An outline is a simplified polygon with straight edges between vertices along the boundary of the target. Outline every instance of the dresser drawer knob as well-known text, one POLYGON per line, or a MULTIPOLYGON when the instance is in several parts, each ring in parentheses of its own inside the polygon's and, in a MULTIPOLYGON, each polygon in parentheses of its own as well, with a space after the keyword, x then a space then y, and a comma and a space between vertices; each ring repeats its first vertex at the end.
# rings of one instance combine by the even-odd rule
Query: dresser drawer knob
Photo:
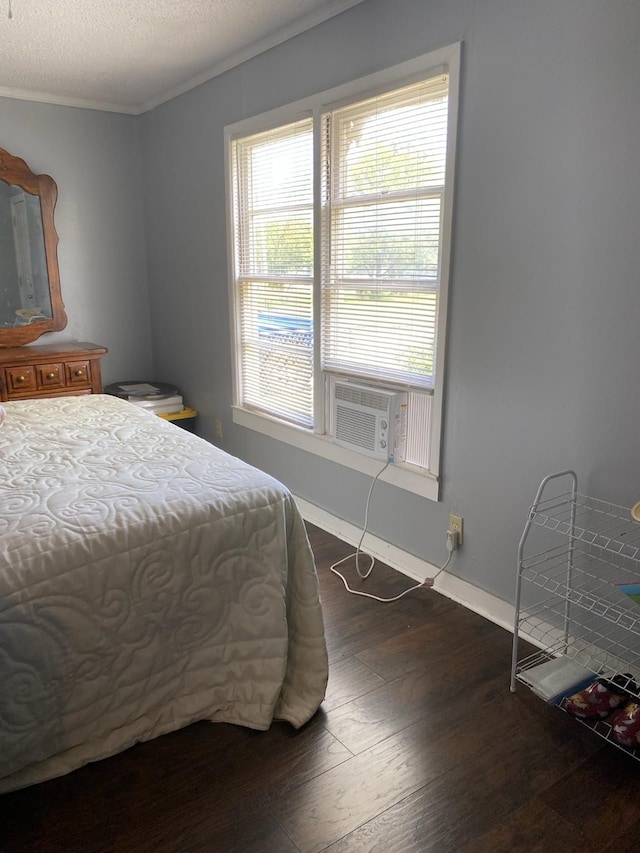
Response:
POLYGON ((74 375, 77 377, 82 377, 84 374, 82 369, 77 369, 74 375))
POLYGON ((50 372, 46 374, 46 378, 50 380, 55 378, 56 376, 57 375, 53 372, 50 372))
POLYGON ((24 383, 26 379, 24 375, 20 375, 16 377, 15 376, 15 380, 16 384, 20 384, 24 383))

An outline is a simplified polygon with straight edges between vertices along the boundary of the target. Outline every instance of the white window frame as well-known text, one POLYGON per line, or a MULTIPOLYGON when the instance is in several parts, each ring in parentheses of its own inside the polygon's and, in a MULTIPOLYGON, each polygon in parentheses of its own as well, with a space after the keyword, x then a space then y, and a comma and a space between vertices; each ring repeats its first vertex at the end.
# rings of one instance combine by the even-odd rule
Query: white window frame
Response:
MULTIPOLYGON (((445 70, 449 75, 449 97, 447 148, 447 177, 444 197, 441 268, 435 373, 436 379, 431 408, 430 451, 431 462, 429 471, 407 463, 396 463, 387 467, 380 479, 436 502, 440 499, 440 471, 448 298, 450 281, 450 270, 461 45, 457 43, 385 70, 234 124, 225 128, 225 158, 230 311, 231 319, 231 355, 233 390, 233 422, 351 469, 373 476, 380 471, 380 461, 340 446, 324 433, 326 399, 322 380, 315 383, 316 407, 315 432, 283 422, 274 417, 246 409, 238 404, 239 394, 236 356, 239 331, 234 295, 233 189, 232 185, 231 152, 232 140, 238 136, 256 133, 312 115, 318 120, 323 112, 340 102, 370 95, 428 77, 445 70)), ((315 250, 317 263, 321 252, 320 230, 321 216, 319 192, 321 168, 319 139, 315 139, 314 151, 314 173, 316 190, 315 211, 315 250)), ((315 298, 314 325, 320 327, 320 298, 315 298)), ((315 347, 314 370, 317 376, 321 375, 319 347, 315 347)), ((320 279, 317 275, 313 288, 320 288, 320 279)), ((320 120, 315 121, 316 133, 320 133, 320 120)))

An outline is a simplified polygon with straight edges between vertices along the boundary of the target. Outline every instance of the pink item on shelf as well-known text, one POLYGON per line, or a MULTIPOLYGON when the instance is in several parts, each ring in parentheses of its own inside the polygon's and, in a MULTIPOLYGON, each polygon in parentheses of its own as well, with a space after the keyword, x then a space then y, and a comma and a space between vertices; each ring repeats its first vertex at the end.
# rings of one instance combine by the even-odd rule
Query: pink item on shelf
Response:
MULTIPOLYGON (((586 688, 564 699, 561 704, 565 711, 576 717, 587 720, 604 719, 628 701, 629 693, 614 682, 598 679, 586 688)), ((616 677, 622 681, 621 676, 616 677)))
POLYGON ((631 701, 612 715, 609 721, 611 726, 611 736, 614 741, 623 746, 633 748, 640 746, 640 704, 636 701, 631 701))

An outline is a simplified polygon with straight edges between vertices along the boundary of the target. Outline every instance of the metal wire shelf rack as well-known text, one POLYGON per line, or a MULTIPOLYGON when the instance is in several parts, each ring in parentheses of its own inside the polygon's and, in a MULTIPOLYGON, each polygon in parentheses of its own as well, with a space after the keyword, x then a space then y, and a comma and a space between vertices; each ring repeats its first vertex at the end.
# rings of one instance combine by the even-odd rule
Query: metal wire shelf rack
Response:
MULTIPOLYGON (((523 559, 521 565, 522 579, 552 594, 558 599, 594 613, 611 623, 618 625, 640 637, 640 605, 622 590, 622 586, 640 581, 640 564, 636 573, 615 566, 598 556, 580 550, 571 545, 566 545, 523 559)), ((551 598, 549 606, 554 602, 551 598)))
MULTIPOLYGON (((623 568, 637 569, 640 558, 640 525, 633 520, 629 509, 576 492, 566 493, 534 503, 530 511, 530 522, 570 537, 575 542, 591 548, 593 552, 600 551, 606 553, 611 561, 623 568)), ((573 472, 562 472, 562 474, 573 474, 573 472)))
MULTIPOLYGON (((520 680, 553 703, 560 699, 548 697, 536 686, 536 670, 542 673, 551 662, 576 665, 592 677, 626 679, 630 700, 640 702, 640 695, 634 682, 640 682, 640 598, 634 598, 632 585, 640 583, 640 525, 632 518, 630 509, 579 493, 575 471, 562 471, 543 478, 529 513, 519 545, 511 676, 511 691, 520 680), (520 657, 521 639, 533 644, 536 650, 520 657), (571 490, 559 493, 552 492, 567 481, 571 480, 571 490)), ((640 746, 630 749, 617 743, 607 719, 596 722, 579 720, 601 737, 639 760, 640 746)))

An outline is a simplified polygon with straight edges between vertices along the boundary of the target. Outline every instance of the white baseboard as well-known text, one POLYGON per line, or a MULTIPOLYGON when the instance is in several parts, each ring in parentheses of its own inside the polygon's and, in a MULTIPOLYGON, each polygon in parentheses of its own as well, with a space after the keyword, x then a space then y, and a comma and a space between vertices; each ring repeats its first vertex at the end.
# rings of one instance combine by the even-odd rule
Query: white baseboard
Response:
MULTIPOLYGON (((514 620, 514 606, 446 571, 435 581, 434 590, 512 632, 514 620)), ((369 554, 416 581, 421 582, 436 575, 438 567, 407 552, 367 532, 362 547, 369 554)), ((362 530, 301 498, 296 496, 295 500, 304 519, 356 547, 362 535, 362 530)))

